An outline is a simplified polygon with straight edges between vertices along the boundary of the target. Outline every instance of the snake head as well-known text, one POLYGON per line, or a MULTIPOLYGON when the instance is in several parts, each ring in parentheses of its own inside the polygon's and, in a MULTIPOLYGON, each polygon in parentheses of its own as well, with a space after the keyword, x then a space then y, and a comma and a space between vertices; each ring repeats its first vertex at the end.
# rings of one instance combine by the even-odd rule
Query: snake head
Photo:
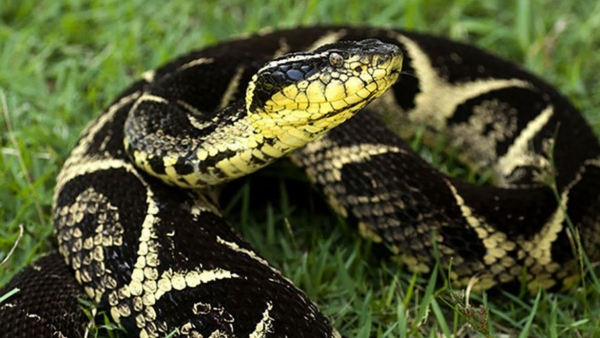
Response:
POLYGON ((252 125, 266 134, 277 134, 277 129, 293 128, 302 131, 306 141, 313 139, 346 120, 374 99, 380 96, 397 80, 402 64, 402 53, 396 45, 384 43, 374 38, 360 41, 343 41, 323 46, 311 52, 303 52, 287 54, 270 61, 255 74, 247 89, 246 103, 252 125))

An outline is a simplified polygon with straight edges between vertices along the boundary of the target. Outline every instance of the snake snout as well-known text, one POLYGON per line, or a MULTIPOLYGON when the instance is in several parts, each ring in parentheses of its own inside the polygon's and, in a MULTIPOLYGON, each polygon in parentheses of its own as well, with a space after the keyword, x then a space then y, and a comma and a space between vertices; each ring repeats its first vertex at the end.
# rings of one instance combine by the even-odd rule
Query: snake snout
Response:
POLYGON ((366 39, 358 43, 363 49, 367 55, 370 55, 375 58, 374 63, 375 67, 381 67, 388 63, 393 63, 392 67, 399 67, 398 62, 394 60, 402 59, 401 58, 403 54, 400 48, 396 45, 389 43, 385 43, 379 40, 375 39, 366 39))

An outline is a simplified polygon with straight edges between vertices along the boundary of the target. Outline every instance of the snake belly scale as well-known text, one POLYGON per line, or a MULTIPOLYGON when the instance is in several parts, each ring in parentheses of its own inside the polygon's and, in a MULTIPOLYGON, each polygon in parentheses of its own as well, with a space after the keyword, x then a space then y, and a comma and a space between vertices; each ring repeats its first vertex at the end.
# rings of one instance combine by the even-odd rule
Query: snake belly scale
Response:
POLYGON ((342 27, 316 27, 267 32, 222 43, 186 55, 150 72, 126 90, 87 127, 58 176, 53 213, 59 252, 45 255, 11 281, 3 290, 18 287, 22 290, 0 306, 0 328, 14 337, 84 336, 87 323, 76 300, 83 292, 102 307, 133 336, 154 337, 171 334, 194 337, 341 337, 309 299, 240 238, 222 217, 214 197, 214 186, 250 173, 289 153, 338 213, 354 221, 364 236, 389 248, 396 259, 414 272, 430 272, 437 262, 449 270, 454 285, 465 286, 474 275, 480 277, 476 289, 520 283, 534 293, 538 288, 569 289, 581 278, 576 252, 579 243, 593 261, 600 257, 599 181, 600 149, 596 136, 577 110, 552 87, 517 66, 475 48, 433 36, 395 30, 342 27), (416 125, 423 127, 425 143, 442 134, 468 165, 491 171, 494 186, 476 186, 442 174, 412 152, 400 138, 413 135, 416 125), (58 284, 69 289, 59 298, 42 300, 41 294, 53 294, 58 284))

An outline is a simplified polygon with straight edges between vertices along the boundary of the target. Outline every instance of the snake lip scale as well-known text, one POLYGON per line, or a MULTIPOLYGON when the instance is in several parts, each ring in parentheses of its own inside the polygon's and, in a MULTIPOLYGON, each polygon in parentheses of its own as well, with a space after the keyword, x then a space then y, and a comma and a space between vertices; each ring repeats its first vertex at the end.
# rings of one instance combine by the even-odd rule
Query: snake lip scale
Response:
POLYGON ((578 244, 593 262, 600 260, 600 144, 578 109, 546 82, 511 63, 475 47, 431 35, 400 30, 365 27, 301 27, 235 38, 188 53, 144 74, 87 126, 57 177, 52 214, 58 246, 18 274, 0 291, 0 295, 17 287, 21 291, 0 305, 0 332, 11 337, 82 337, 87 335, 89 320, 80 309, 79 296, 91 299, 131 336, 240 337, 342 337, 318 307, 236 233, 222 216, 215 198, 221 184, 251 173, 285 156, 304 171, 335 212, 352 221, 363 236, 388 248, 394 259, 413 273, 429 273, 438 262, 448 271, 452 284, 465 288, 476 275, 475 291, 519 285, 533 293, 542 288, 563 291, 576 287, 583 276, 579 269, 578 244), (494 185, 478 186, 449 176, 432 167, 411 150, 402 138, 413 135, 417 127, 424 130, 423 142, 432 145, 442 136, 468 167, 490 171, 494 185))

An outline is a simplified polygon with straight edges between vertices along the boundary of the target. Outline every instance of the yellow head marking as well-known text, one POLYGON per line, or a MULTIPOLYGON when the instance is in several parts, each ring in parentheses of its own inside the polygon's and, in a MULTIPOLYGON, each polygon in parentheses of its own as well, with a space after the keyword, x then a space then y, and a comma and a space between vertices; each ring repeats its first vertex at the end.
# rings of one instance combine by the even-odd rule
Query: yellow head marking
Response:
POLYGON ((294 127, 303 130, 311 135, 310 139, 314 138, 349 118, 358 110, 383 93, 396 81, 401 68, 402 58, 400 51, 396 46, 383 43, 377 40, 366 40, 358 42, 343 42, 324 46, 311 53, 300 53, 288 55, 270 62, 255 75, 247 93, 247 105, 252 125, 261 130, 265 129, 294 127))

